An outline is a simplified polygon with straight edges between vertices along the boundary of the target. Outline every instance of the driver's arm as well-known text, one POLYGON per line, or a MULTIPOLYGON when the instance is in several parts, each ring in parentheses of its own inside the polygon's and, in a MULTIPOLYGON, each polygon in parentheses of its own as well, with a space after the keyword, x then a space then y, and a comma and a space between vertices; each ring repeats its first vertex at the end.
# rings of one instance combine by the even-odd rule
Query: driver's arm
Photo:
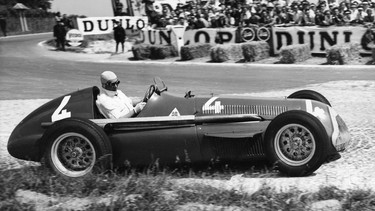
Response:
POLYGON ((144 101, 141 99, 137 99, 139 100, 132 99, 132 104, 134 107, 138 104, 142 102, 144 101))
POLYGON ((130 109, 126 107, 122 108, 114 108, 108 111, 108 115, 112 118, 115 119, 124 118, 128 118, 132 117, 136 115, 144 108, 145 104, 146 103, 138 103, 134 108, 130 109))

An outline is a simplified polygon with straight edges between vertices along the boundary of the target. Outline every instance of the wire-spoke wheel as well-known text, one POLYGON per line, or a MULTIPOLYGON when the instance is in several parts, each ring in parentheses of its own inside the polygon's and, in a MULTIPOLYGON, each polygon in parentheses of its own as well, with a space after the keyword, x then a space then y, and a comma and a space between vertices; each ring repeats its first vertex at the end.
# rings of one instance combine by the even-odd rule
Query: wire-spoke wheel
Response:
POLYGON ((81 177, 90 174, 95 169, 99 169, 101 172, 111 167, 112 150, 109 140, 103 130, 92 122, 88 120, 77 118, 69 118, 56 122, 48 129, 43 137, 43 141, 46 141, 45 157, 46 165, 59 174, 66 177, 81 177))
POLYGON ((51 159, 53 163, 59 172, 63 172, 65 175, 69 175, 73 177, 76 177, 84 175, 91 171, 95 163, 96 159, 96 155, 94 147, 88 139, 82 135, 77 133, 66 133, 57 138, 55 142, 53 142, 51 152, 51 159))
POLYGON ((277 116, 269 125, 266 131, 264 141, 266 154, 269 161, 281 172, 289 176, 305 176, 311 174, 325 162, 327 155, 327 151, 329 142, 329 138, 325 129, 321 122, 314 116, 304 111, 298 110, 288 111, 277 116))
POLYGON ((280 129, 276 135, 274 140, 274 144, 276 153, 280 158, 280 160, 291 166, 297 166, 306 164, 312 158, 314 154, 316 149, 316 145, 314 137, 310 131, 305 127, 301 125, 297 124, 289 124, 280 129))

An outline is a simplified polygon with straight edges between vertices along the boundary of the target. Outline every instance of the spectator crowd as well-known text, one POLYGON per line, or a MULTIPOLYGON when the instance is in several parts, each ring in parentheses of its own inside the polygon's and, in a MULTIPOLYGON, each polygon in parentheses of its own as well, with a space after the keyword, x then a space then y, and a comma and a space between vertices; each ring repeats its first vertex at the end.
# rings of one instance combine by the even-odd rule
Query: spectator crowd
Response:
POLYGON ((183 25, 187 27, 187 30, 191 29, 210 28, 258 26, 329 26, 333 25, 338 26, 346 26, 363 24, 364 25, 374 26, 375 22, 375 0, 345 0, 340 3, 330 3, 331 0, 320 0, 316 3, 311 3, 307 0, 296 0, 288 3, 283 0, 255 1, 257 0, 209 0, 207 1, 193 0, 185 2, 187 4, 180 4, 174 9, 167 5, 162 6, 161 13, 154 10, 148 10, 147 14, 149 18, 149 22, 152 28, 164 28, 170 25, 183 25))

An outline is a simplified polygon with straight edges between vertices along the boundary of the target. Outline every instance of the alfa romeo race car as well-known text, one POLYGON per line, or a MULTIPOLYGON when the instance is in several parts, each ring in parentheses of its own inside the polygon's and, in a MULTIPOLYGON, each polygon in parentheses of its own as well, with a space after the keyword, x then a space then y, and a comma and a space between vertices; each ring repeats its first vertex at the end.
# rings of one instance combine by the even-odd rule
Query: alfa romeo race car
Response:
POLYGON ((214 161, 226 164, 245 163, 260 159, 266 160, 282 173, 288 176, 305 176, 311 174, 323 164, 341 158, 339 152, 345 150, 350 140, 348 129, 341 117, 336 113, 324 96, 312 90, 302 90, 281 98, 262 98, 226 95, 193 96, 190 91, 183 95, 170 94, 164 83, 159 79, 148 88, 143 101, 147 103, 144 109, 134 118, 106 119, 100 113, 95 103, 99 88, 95 87, 86 88, 57 98, 43 105, 31 113, 16 126, 9 139, 8 146, 9 153, 16 158, 40 162, 41 160, 56 173, 66 177, 82 177, 97 169, 103 170, 126 165, 137 166, 147 166, 156 162, 165 165, 184 163, 191 165, 204 165, 214 161))

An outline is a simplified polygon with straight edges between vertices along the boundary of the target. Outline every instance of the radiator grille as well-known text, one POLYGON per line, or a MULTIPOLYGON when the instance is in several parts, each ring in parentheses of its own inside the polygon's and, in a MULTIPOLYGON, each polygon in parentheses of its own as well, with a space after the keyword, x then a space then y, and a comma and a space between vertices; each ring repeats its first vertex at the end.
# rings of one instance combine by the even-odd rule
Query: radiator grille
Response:
POLYGON ((263 115, 276 116, 287 111, 287 107, 285 106, 278 106, 258 105, 221 105, 221 106, 215 109, 211 109, 211 110, 207 109, 203 109, 203 114, 254 114, 263 115))

